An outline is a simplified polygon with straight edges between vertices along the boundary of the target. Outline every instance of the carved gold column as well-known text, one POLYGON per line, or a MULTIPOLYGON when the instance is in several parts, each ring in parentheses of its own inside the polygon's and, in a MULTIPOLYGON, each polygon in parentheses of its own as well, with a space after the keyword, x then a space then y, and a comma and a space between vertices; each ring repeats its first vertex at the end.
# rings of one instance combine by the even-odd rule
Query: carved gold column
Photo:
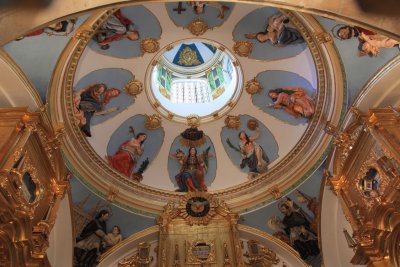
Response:
POLYGON ((357 121, 350 125, 341 133, 337 134, 334 144, 334 161, 333 172, 329 179, 330 186, 339 198, 346 217, 350 223, 353 230, 352 246, 356 252, 351 262, 355 264, 365 264, 369 266, 400 266, 399 256, 400 224, 400 108, 383 108, 381 109, 370 109, 368 114, 358 116, 357 121))
POLYGON ((40 112, 28 112, 26 108, 9 108, 0 110, 0 225, 0 266, 49 266, 46 253, 49 243, 48 239, 50 232, 54 225, 59 204, 67 189, 67 176, 60 151, 62 128, 52 129, 43 108, 40 112))

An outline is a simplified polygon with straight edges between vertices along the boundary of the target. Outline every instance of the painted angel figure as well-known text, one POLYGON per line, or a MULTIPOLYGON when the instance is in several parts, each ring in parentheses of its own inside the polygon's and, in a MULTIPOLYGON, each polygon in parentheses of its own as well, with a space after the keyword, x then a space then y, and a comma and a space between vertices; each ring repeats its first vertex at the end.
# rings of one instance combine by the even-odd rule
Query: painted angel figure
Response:
POLYGON ((181 166, 180 172, 175 176, 175 178, 179 188, 176 190, 179 192, 189 192, 198 191, 203 192, 207 191, 207 187, 204 180, 204 173, 207 173, 208 169, 208 162, 210 157, 213 156, 208 152, 211 148, 210 146, 200 155, 197 154, 197 149, 194 147, 190 147, 187 156, 180 148, 171 156, 177 160, 181 166))
POLYGON ((281 88, 270 90, 268 94, 273 102, 269 107, 280 109, 284 110, 296 118, 300 116, 307 118, 311 117, 315 111, 315 106, 311 97, 307 95, 306 91, 302 88, 289 87, 291 88, 281 88))

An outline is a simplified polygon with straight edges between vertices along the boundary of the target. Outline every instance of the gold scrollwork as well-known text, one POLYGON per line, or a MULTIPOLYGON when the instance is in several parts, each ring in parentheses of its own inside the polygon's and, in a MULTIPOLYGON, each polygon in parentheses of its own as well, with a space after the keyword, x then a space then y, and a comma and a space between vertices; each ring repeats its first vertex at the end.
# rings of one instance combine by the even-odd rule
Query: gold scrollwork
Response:
POLYGON ((251 54, 253 46, 251 42, 249 41, 236 41, 233 47, 234 52, 238 55, 242 57, 247 57, 251 54))
POLYGON ((253 79, 247 82, 245 87, 247 94, 248 92, 251 96, 252 95, 260 93, 263 88, 260 82, 253 78, 253 79))
POLYGON ((203 19, 199 18, 191 22, 188 27, 189 31, 194 35, 198 36, 202 35, 209 29, 208 25, 203 19))
POLYGON ((191 114, 186 117, 187 121, 187 125, 190 127, 195 128, 200 126, 200 118, 199 116, 195 114, 191 114))
POLYGON ((187 240, 186 243, 186 259, 188 264, 212 264, 216 263, 216 259, 215 240, 213 239, 195 239, 191 240, 187 240))
POLYGON ((253 240, 249 240, 248 242, 247 240, 248 251, 243 255, 248 258, 249 262, 245 264, 248 266, 256 266, 271 267, 271 266, 279 263, 280 261, 275 252, 272 250, 268 248, 260 246, 257 241, 253 240))
POLYGON ((158 114, 155 114, 151 115, 146 115, 146 116, 145 120, 144 125, 147 130, 153 130, 157 129, 161 127, 162 119, 160 115, 158 114))
POLYGON ((226 127, 230 129, 239 129, 240 125, 240 117, 238 116, 229 115, 225 118, 224 122, 226 127))
POLYGON ((154 53, 158 51, 160 47, 158 40, 154 38, 146 38, 141 41, 141 49, 143 52, 150 53, 154 53))
POLYGON ((150 256, 150 244, 146 242, 143 242, 138 245, 137 252, 132 256, 128 258, 126 258, 122 260, 118 263, 118 267, 128 267, 145 266, 149 266, 153 261, 153 256, 150 256))
POLYGON ((138 95, 143 91, 143 85, 141 81, 134 79, 136 80, 131 80, 126 84, 124 88, 126 93, 129 95, 136 97, 138 95))

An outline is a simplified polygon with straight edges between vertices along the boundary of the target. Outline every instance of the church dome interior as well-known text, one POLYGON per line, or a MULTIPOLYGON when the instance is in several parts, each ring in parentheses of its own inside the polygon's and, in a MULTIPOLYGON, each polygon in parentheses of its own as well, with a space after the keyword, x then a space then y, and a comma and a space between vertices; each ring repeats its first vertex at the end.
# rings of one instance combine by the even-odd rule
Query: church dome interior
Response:
POLYGON ((400 83, 399 26, 391 27, 400 18, 388 10, 362 8, 352 1, 353 16, 336 6, 309 1, 302 7, 289 1, 276 2, 178 2, 88 1, 87 6, 75 0, 68 4, 59 0, 47 2, 5 6, 0 39, 0 114, 3 140, 0 155, 2 182, 0 189, 4 220, 0 225, 0 247, 7 252, 0 253, 0 266, 263 266, 399 266, 398 249, 400 233, 397 218, 400 205, 397 201, 400 169, 399 141, 400 83), (20 248, 17 240, 30 240, 20 248), (370 14, 380 19, 376 24, 370 14))

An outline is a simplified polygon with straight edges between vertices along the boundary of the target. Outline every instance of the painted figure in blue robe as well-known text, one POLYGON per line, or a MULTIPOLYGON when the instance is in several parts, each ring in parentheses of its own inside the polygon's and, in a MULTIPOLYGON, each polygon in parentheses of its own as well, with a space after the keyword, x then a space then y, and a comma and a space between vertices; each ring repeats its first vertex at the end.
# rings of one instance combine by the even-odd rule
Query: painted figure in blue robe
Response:
POLYGON ((271 44, 277 47, 283 47, 289 45, 299 44, 300 43, 304 43, 304 40, 300 33, 297 30, 286 25, 290 21, 283 15, 273 15, 268 18, 268 24, 264 32, 252 33, 245 34, 246 38, 252 39, 256 39, 258 41, 262 43, 269 41, 271 42, 271 44))
POLYGON ((108 110, 104 110, 104 107, 110 102, 111 98, 116 97, 120 94, 120 90, 116 89, 117 88, 107 89, 107 85, 101 83, 90 85, 81 90, 74 93, 74 115, 76 120, 82 131, 86 136, 91 137, 90 123, 93 116, 96 115, 103 115, 107 114, 116 110, 118 108, 113 108, 108 110))

